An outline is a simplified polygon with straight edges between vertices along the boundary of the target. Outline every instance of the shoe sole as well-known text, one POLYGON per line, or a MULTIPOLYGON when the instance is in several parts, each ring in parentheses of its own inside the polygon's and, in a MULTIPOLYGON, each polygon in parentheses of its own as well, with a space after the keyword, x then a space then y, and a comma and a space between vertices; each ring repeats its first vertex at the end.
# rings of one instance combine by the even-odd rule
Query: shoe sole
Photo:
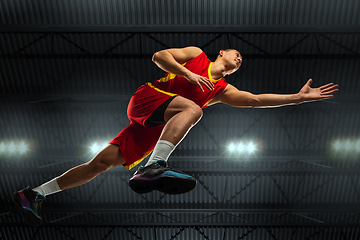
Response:
POLYGON ((33 210, 23 207, 21 198, 18 192, 14 192, 13 195, 13 200, 17 208, 20 215, 23 219, 26 224, 33 226, 40 226, 42 222, 42 220, 37 217, 33 210))
POLYGON ((191 191, 196 185, 197 181, 193 178, 182 178, 170 176, 162 176, 155 179, 145 179, 147 180, 139 179, 130 179, 129 184, 132 190, 139 194, 143 194, 148 193, 154 190, 157 190, 164 193, 169 194, 182 194, 191 191))

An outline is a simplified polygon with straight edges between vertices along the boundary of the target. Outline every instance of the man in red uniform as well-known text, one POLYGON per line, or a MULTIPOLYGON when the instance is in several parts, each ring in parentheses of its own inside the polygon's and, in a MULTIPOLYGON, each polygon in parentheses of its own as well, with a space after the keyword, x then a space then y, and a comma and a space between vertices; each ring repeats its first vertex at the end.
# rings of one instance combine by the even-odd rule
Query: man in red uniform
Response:
POLYGON ((211 62, 202 50, 196 47, 187 47, 179 49, 169 49, 160 51, 154 54, 152 60, 159 67, 168 73, 163 78, 151 83, 147 83, 139 88, 130 100, 128 108, 128 116, 131 123, 123 130, 101 151, 89 162, 70 169, 60 176, 33 189, 27 188, 13 193, 14 199, 26 222, 32 225, 40 225, 42 221, 39 211, 42 202, 45 196, 70 188, 84 184, 104 172, 115 166, 123 165, 129 169, 136 165, 152 152, 147 165, 139 167, 129 182, 131 188, 138 193, 146 193, 155 189, 170 194, 178 194, 188 192, 196 186, 196 180, 185 173, 168 167, 167 162, 168 158, 174 149, 186 135, 189 130, 202 118, 202 109, 217 103, 224 103, 236 107, 270 107, 297 104, 331 98, 339 86, 332 83, 316 88, 310 88, 312 80, 308 81, 297 94, 262 94, 256 95, 239 90, 225 81, 224 77, 238 70, 242 62, 242 58, 239 52, 234 49, 221 50, 215 62, 211 62))

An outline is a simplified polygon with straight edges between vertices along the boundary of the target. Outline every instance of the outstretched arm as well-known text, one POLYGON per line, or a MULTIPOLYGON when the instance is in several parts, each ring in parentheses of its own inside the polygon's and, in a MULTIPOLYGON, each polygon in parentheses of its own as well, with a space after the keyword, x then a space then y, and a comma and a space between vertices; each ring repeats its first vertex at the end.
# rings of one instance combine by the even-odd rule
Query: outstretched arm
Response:
POLYGON ((154 54, 152 60, 158 67, 167 72, 172 73, 185 78, 190 82, 196 85, 203 91, 202 84, 210 90, 213 90, 214 84, 210 80, 205 77, 203 77, 192 72, 185 68, 182 64, 194 58, 203 52, 201 49, 196 47, 186 47, 184 48, 173 48, 160 51, 154 54))
POLYGON ((298 104, 306 102, 316 101, 324 99, 332 98, 334 93, 338 92, 338 85, 331 83, 322 86, 317 88, 311 88, 312 79, 309 79, 308 81, 297 94, 260 94, 256 95, 251 93, 239 90, 233 86, 229 84, 221 94, 217 98, 217 99, 211 103, 221 102, 232 106, 239 107, 275 107, 287 105, 298 104))

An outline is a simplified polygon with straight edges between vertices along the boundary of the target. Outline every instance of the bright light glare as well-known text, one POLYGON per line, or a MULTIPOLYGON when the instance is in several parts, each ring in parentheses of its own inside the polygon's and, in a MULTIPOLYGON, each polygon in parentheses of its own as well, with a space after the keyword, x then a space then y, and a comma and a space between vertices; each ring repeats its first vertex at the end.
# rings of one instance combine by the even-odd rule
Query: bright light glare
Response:
POLYGON ((233 143, 235 142, 228 144, 228 151, 231 153, 245 153, 249 154, 255 152, 256 150, 256 145, 252 142, 247 143, 241 142, 233 143))
POLYGON ((237 150, 240 154, 241 153, 245 151, 245 145, 243 143, 239 143, 237 146, 237 150))
POLYGON ((28 149, 28 144, 26 144, 26 141, 16 141, 12 142, 1 142, 0 145, 0 153, 1 155, 8 154, 21 154, 25 153, 28 149))
POLYGON ((24 142, 21 142, 19 146, 19 152, 21 153, 25 153, 27 151, 27 147, 24 142))
POLYGON ((11 153, 15 152, 16 148, 14 143, 10 143, 8 147, 8 151, 11 153))
POLYGON ((247 147, 247 152, 249 153, 253 153, 256 149, 256 147, 254 143, 250 142, 247 147))
POLYGON ((348 139, 344 144, 344 147, 346 151, 350 151, 352 149, 353 145, 348 139))
POLYGON ((355 144, 355 149, 356 151, 360 151, 360 140, 358 140, 355 144))
POLYGON ((360 139, 350 140, 352 139, 348 139, 346 140, 336 140, 333 144, 332 146, 335 151, 342 152, 353 153, 360 152, 360 139))
POLYGON ((333 146, 335 150, 340 150, 342 146, 342 144, 338 139, 334 144, 333 146))
POLYGON ((93 143, 91 147, 90 148, 92 153, 97 153, 107 146, 109 144, 106 142, 102 142, 104 143, 93 143))
POLYGON ((5 144, 3 143, 1 143, 0 146, 0 152, 5 152, 6 148, 5 144))
POLYGON ((236 148, 235 149, 235 145, 236 144, 232 143, 228 146, 228 150, 231 152, 234 152, 236 148))
POLYGON ((102 147, 102 149, 109 145, 109 143, 107 142, 103 142, 102 147))
POLYGON ((98 147, 97 143, 95 143, 91 146, 91 150, 93 153, 97 153, 98 152, 99 146, 98 147))

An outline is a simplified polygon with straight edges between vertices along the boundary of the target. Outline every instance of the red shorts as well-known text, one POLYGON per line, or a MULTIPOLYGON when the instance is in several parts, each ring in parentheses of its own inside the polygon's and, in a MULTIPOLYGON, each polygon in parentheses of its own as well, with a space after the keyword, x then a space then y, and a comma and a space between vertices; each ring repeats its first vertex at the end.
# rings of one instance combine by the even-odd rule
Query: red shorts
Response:
POLYGON ((155 110, 164 102, 176 94, 169 93, 156 88, 149 83, 148 83, 138 88, 138 89, 132 97, 129 103, 127 111, 128 117, 130 119, 131 123, 116 136, 110 143, 111 144, 118 145, 127 163, 123 165, 128 169, 130 169, 138 164, 147 156, 152 152, 157 142, 164 127, 164 125, 154 127, 152 126, 146 126, 146 121, 155 110))

